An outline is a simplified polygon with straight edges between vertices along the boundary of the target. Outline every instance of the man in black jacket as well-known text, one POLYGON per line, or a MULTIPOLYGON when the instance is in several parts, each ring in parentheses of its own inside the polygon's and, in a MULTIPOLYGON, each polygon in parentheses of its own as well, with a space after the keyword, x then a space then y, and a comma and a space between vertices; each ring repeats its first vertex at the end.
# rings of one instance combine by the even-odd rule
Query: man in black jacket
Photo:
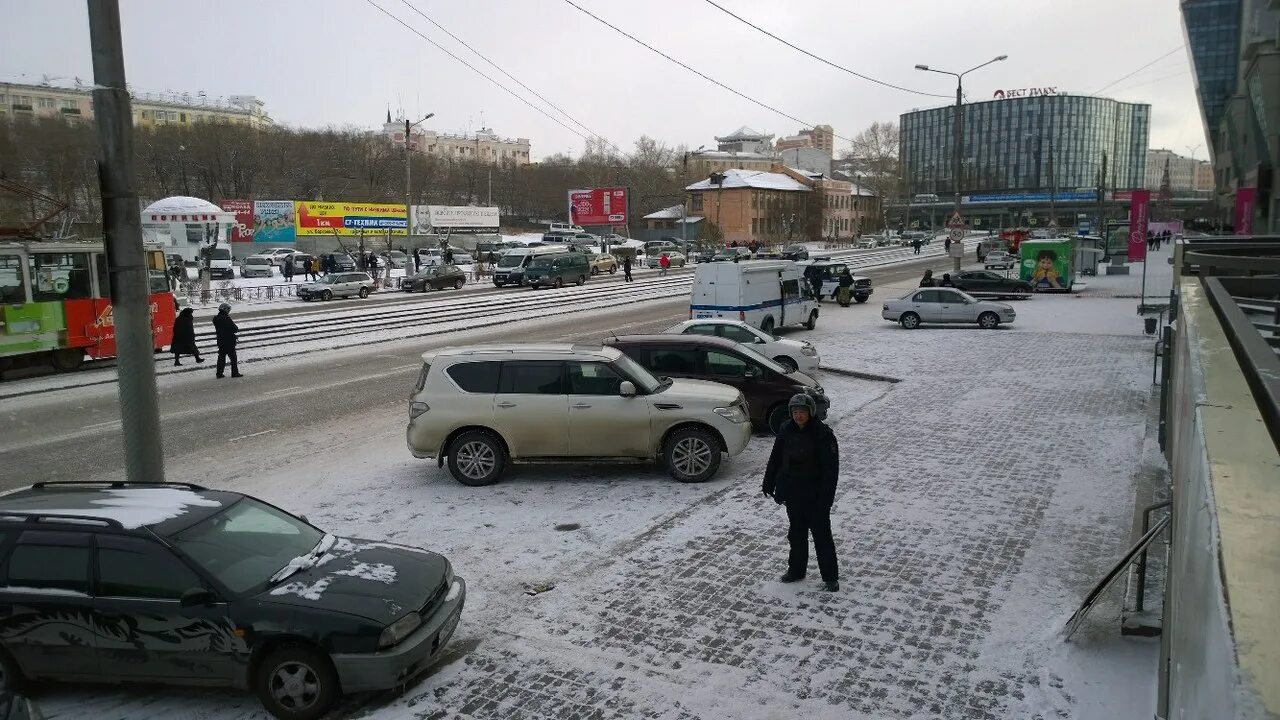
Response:
POLYGON ((230 315, 231 306, 227 303, 222 303, 219 307, 219 311, 213 320, 215 329, 218 354, 216 369, 216 378, 223 378, 226 361, 230 358, 233 378, 243 377, 238 368, 238 362, 236 352, 236 338, 238 331, 238 327, 232 319, 230 315))
POLYGON ((830 521, 830 512, 835 496, 839 466, 838 443, 831 429, 816 417, 816 404, 809 395, 800 392, 791 398, 789 404, 791 419, 783 424, 777 436, 767 465, 762 491, 780 504, 786 504, 790 528, 788 534, 790 548, 787 572, 781 578, 781 582, 790 583, 804 578, 807 570, 809 536, 812 532, 816 555, 826 590, 834 592, 839 590, 838 569, 830 521))

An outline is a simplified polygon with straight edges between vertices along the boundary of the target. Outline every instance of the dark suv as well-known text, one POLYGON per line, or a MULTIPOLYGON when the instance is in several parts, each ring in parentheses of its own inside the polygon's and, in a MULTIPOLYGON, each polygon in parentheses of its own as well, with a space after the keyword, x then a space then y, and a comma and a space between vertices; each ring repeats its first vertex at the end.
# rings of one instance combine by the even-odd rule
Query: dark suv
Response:
POLYGON ((712 336, 663 334, 659 335, 628 335, 605 338, 603 343, 616 348, 658 377, 688 378, 718 382, 737 388, 746 398, 752 423, 776 433, 788 416, 788 402, 795 393, 807 393, 814 398, 819 419, 825 419, 830 403, 821 386, 812 378, 800 372, 789 373, 778 363, 748 347, 728 339, 712 336))
POLYGON ((322 716, 341 694, 403 686, 438 658, 456 627, 465 600, 465 585, 443 556, 414 547, 335 537, 280 509, 249 496, 181 483, 105 483, 45 482, 0 497, 0 668, 5 686, 23 679, 222 685, 253 689, 274 716, 296 720, 322 716))

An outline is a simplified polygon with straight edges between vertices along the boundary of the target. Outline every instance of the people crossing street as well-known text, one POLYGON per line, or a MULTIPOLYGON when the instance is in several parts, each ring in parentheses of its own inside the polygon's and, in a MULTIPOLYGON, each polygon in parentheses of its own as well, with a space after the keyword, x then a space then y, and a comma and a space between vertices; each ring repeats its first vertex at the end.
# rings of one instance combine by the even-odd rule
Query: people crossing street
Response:
POLYGON ((213 321, 215 329, 218 354, 216 369, 216 378, 224 378, 225 365, 229 358, 231 366, 231 377, 236 378, 243 376, 238 369, 238 361, 236 350, 238 327, 230 315, 231 307, 228 303, 222 303, 213 321))
POLYGON ((632 260, 629 254, 623 257, 622 267, 624 272, 624 282, 633 282, 632 273, 632 260))

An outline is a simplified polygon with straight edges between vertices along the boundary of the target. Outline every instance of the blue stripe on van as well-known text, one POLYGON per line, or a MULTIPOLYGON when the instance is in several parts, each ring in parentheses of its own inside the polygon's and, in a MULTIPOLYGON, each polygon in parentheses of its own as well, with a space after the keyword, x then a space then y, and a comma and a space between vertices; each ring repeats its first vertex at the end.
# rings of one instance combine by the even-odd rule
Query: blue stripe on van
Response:
MULTIPOLYGON (((780 307, 784 305, 784 300, 776 299, 753 305, 734 306, 724 305, 699 305, 691 304, 690 309, 695 310, 736 312, 763 309, 769 307, 780 307)), ((794 300, 788 300, 785 304, 798 304, 803 301, 798 298, 794 300)))

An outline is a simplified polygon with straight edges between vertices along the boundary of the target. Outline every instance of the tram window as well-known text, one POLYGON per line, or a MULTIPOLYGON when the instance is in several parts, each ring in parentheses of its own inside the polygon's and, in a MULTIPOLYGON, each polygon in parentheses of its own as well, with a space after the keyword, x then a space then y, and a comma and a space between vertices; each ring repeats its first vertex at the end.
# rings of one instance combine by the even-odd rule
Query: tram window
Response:
POLYGON ((29 270, 32 281, 32 299, 37 302, 92 298, 91 278, 88 253, 31 253, 29 260, 29 270))
POLYGON ((95 267, 98 287, 97 289, 98 297, 106 298, 110 298, 110 289, 109 276, 105 254, 97 253, 93 256, 95 267))
POLYGON ((7 304, 21 304, 27 301, 21 266, 22 262, 21 255, 0 255, 0 303, 7 304))

